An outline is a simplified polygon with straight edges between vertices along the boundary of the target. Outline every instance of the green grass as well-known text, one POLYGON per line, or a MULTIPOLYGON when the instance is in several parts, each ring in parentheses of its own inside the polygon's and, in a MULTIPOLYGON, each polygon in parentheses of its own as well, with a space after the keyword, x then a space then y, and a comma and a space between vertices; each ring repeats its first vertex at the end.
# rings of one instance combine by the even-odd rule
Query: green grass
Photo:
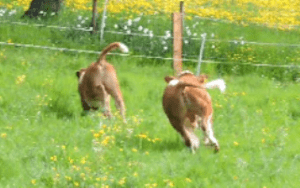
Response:
MULTIPOLYGON (((142 62, 145 60, 127 57, 123 58, 114 56, 107 57, 116 67, 127 109, 128 125, 123 124, 118 115, 111 121, 103 119, 97 111, 82 117, 75 73, 80 67, 85 67, 96 59, 96 55, 77 54, 9 47, 1 48, 0 69, 0 80, 1 85, 0 94, 0 157, 0 187, 33 187, 32 179, 36 187, 98 187, 105 185, 112 187, 149 187, 153 186, 164 187, 234 187, 296 187, 299 183, 299 156, 297 140, 299 134, 300 110, 299 83, 281 82, 253 74, 244 76, 224 75, 228 88, 224 96, 214 89, 210 91, 214 105, 214 130, 222 150, 215 155, 212 148, 206 148, 202 144, 194 156, 184 145, 179 136, 171 126, 162 110, 161 100, 165 84, 162 77, 173 74, 169 62, 158 62, 153 65, 142 62), (22 83, 16 84, 18 76, 27 75, 22 83)), ((204 67, 203 72, 209 73, 212 80, 218 76, 210 71, 209 67, 204 67)), ((197 135, 202 138, 202 133, 197 130, 197 135)))
MULTIPOLYGON (((222 76, 227 84, 227 91, 223 94, 216 90, 209 90, 213 100, 214 114, 214 130, 221 147, 220 153, 215 154, 213 150, 202 145, 194 156, 185 146, 180 137, 172 127, 162 109, 162 97, 165 86, 164 76, 173 74, 171 61, 119 56, 107 56, 108 60, 116 67, 127 110, 128 124, 124 124, 117 113, 112 120, 104 119, 100 112, 92 112, 85 116, 81 116, 82 109, 77 88, 76 70, 87 66, 98 58, 96 54, 75 53, 8 46, 0 46, 0 187, 102 187, 106 185, 110 187, 243 187, 298 187, 300 162, 298 138, 300 134, 300 110, 299 81, 299 69, 295 68, 290 69, 243 66, 239 63, 296 64, 299 60, 299 47, 275 47, 227 44, 215 42, 207 42, 204 59, 214 59, 225 64, 202 64, 201 71, 209 75, 209 81, 222 76)), ((14 43, 20 43, 100 51, 104 45, 114 41, 122 41, 129 46, 131 55, 140 54, 150 56, 170 57, 172 53, 171 40, 167 40, 168 51, 162 51, 162 40, 128 36, 105 34, 105 42, 99 46, 99 37, 84 32, 64 31, 43 27, 23 26, 1 23, 0 28, 0 41, 10 41, 14 43)), ((205 32, 217 39, 238 40, 267 42, 286 43, 297 43, 299 39, 299 31, 283 31, 252 25, 244 27, 240 25, 199 20, 185 21, 191 30, 199 35, 205 32), (198 21, 197 27, 192 29, 192 25, 198 21)), ((132 31, 137 32, 139 24, 152 30, 155 35, 164 35, 166 30, 172 30, 168 18, 144 16, 140 22, 132 27, 132 31)), ((60 16, 47 20, 32 20, 28 22, 76 27, 78 13, 69 13, 67 9, 60 16)), ((188 37, 189 44, 184 46, 184 57, 197 59, 200 41, 193 41, 188 37)), ((127 20, 109 18, 107 30, 113 30, 116 23, 122 27, 127 20)), ((195 63, 185 62, 184 68, 195 72, 195 63)), ((18 19, 22 12, 18 11, 16 17, 9 17, 13 21, 29 21, 18 19)), ((202 134, 199 129, 196 134, 202 139, 202 134)), ((112 100, 112 109, 116 111, 112 100)), ((86 11, 81 15, 88 16, 86 11)))

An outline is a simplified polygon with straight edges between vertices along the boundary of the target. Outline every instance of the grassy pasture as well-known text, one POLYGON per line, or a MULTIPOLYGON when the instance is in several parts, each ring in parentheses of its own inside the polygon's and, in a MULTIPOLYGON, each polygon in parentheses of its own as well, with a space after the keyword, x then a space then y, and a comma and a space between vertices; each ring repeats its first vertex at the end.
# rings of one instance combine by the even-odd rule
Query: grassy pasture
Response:
MULTIPOLYGON (((185 19, 185 29, 184 58, 197 59, 200 41, 191 40, 196 32, 198 38, 205 31, 210 39, 223 40, 236 40, 236 43, 228 43, 208 41, 205 48, 204 59, 223 62, 220 64, 202 64, 201 72, 209 74, 211 80, 222 76, 227 84, 227 91, 223 94, 216 90, 209 91, 213 99, 215 136, 219 141, 222 150, 215 155, 212 149, 201 145, 195 156, 185 147, 180 137, 171 126, 163 112, 161 101, 164 88, 164 76, 173 74, 170 61, 136 58, 131 55, 172 57, 171 38, 163 39, 105 33, 105 42, 99 46, 99 36, 92 36, 88 33, 72 30, 61 31, 51 28, 15 25, 8 23, 0 23, 0 41, 100 51, 104 45, 114 41, 122 41, 130 47, 130 57, 112 56, 107 57, 116 68, 127 109, 128 124, 123 124, 117 113, 112 121, 103 118, 100 112, 93 112, 86 116, 81 116, 82 111, 77 86, 76 70, 87 66, 97 58, 97 54, 84 54, 7 46, 0 46, 0 187, 166 187, 289 187, 298 187, 300 162, 298 138, 300 133, 300 121, 299 68, 295 67, 291 69, 247 66, 240 63, 282 65, 298 65, 300 51, 298 46, 265 46, 246 44, 242 45, 242 41, 258 41, 264 43, 274 43, 295 44, 299 43, 299 29, 287 30, 270 28, 260 25, 266 21, 272 25, 276 20, 260 19, 258 23, 242 24, 202 20, 186 15, 193 19, 185 19), (192 33, 189 37, 188 30, 192 33)), ((82 22, 91 12, 81 9, 86 1, 76 1, 75 5, 68 3, 59 17, 43 20, 19 20, 26 1, 16 1, 4 0, 0 6, 11 8, 17 5, 17 12, 11 17, 7 11, 1 19, 5 20, 66 26, 88 28, 89 21, 82 22), (79 9, 74 12, 69 6, 75 6, 79 9)), ((143 15, 138 23, 133 22, 129 30, 133 32, 143 34, 146 28, 153 32, 154 36, 165 35, 167 31, 171 31, 171 23, 167 15, 143 15), (141 25, 144 30, 138 30, 141 25)), ((203 10, 208 8, 208 17, 224 13, 209 8, 223 2, 220 6, 227 10, 237 11, 243 14, 244 10, 253 7, 259 17, 257 10, 262 1, 255 1, 247 7, 236 5, 229 6, 227 1, 206 2, 203 10)), ((128 32, 124 28, 129 19, 135 19, 137 15, 131 16, 118 14, 108 13, 106 31, 128 32)), ((195 72, 195 63, 185 62, 184 67, 195 72)), ((157 1, 164 3, 167 9, 169 5, 164 1, 157 1)), ((201 130, 196 133, 202 138, 201 130)), ((186 0, 187 10, 191 8, 186 0)), ((112 100, 113 111, 115 112, 114 104, 112 100)), ((249 21, 250 17, 244 17, 249 21)))
MULTIPOLYGON (((105 120, 98 111, 82 117, 77 86, 75 71, 96 59, 95 55, 77 54, 10 47, 1 47, 0 102, 0 118, 1 122, 0 155, 0 187, 102 187, 106 186, 113 187, 253 187, 296 187, 299 183, 299 156, 297 140, 299 134, 300 112, 299 83, 280 82, 253 74, 245 76, 223 76, 229 88, 224 95, 214 90, 210 91, 214 104, 214 123, 215 134, 221 146, 221 153, 215 154, 212 149, 201 146, 195 156, 186 148, 178 135, 170 125, 162 110, 161 99, 165 84, 162 77, 173 74, 169 62, 161 62, 151 65, 143 63, 143 59, 109 56, 108 58, 116 67, 127 108, 128 124, 124 125, 120 119, 116 118, 111 121, 105 120)), ((216 74, 210 73, 211 79, 216 78, 216 74)), ((209 66, 202 70, 209 73, 209 66)), ((201 131, 196 132, 202 138, 201 131)))

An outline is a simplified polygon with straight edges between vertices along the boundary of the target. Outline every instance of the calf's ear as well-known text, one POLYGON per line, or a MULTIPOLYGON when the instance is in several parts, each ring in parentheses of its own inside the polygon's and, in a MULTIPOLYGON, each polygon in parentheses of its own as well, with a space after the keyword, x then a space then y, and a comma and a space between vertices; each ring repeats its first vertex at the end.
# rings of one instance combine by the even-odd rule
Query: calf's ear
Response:
POLYGON ((168 83, 172 80, 175 79, 173 76, 167 76, 164 78, 167 83, 168 83))
POLYGON ((76 74, 76 75, 79 79, 80 75, 80 71, 77 71, 76 74))
POLYGON ((201 75, 198 77, 198 81, 201 83, 205 83, 207 81, 208 77, 208 75, 201 75))

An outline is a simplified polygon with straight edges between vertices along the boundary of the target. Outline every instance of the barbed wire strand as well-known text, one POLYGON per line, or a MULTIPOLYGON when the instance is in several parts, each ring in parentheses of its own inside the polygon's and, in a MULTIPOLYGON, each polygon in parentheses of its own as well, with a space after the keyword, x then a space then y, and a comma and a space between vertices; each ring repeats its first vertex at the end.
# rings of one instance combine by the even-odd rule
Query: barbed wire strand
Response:
MULTIPOLYGON (((79 53, 99 54, 102 52, 100 51, 85 50, 79 49, 61 48, 55 47, 36 45, 30 44, 12 43, 4 42, 0 42, 0 45, 13 46, 29 48, 34 48, 51 50, 58 51, 65 51, 79 53)), ((156 59, 167 60, 179 60, 198 63, 198 59, 188 59, 184 58, 180 59, 168 58, 157 56, 136 55, 133 55, 121 53, 109 53, 110 55, 127 56, 125 57, 136 58, 156 59)), ((284 68, 300 68, 300 65, 280 65, 262 64, 242 63, 237 64, 240 65, 246 65, 260 67, 265 67, 284 68)), ((208 60, 204 60, 201 62, 211 64, 230 64, 234 65, 233 63, 223 62, 214 61, 208 60)))

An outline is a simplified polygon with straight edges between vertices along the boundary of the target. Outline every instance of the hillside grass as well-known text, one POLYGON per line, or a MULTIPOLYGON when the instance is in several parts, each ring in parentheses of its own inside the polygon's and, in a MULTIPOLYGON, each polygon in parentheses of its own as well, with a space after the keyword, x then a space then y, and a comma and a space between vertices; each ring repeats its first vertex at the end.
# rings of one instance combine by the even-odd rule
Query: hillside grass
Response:
MULTIPOLYGON (((20 19, 23 10, 19 6, 15 15, 8 17, 8 13, 0 19, 30 23, 27 27, 8 23, 0 23, 0 41, 5 42, 99 51, 110 42, 121 41, 130 47, 130 55, 126 57, 111 55, 106 58, 115 66, 126 105, 128 123, 124 124, 117 113, 112 99, 111 105, 115 116, 112 120, 105 119, 100 112, 93 112, 83 116, 77 86, 76 70, 87 66, 97 58, 97 54, 77 53, 0 45, 0 187, 197 187, 267 187, 298 187, 300 162, 298 138, 300 134, 300 124, 299 67, 281 68, 259 67, 241 64, 299 65, 299 47, 282 45, 272 46, 242 44, 243 41, 255 41, 267 43, 299 44, 299 30, 281 30, 253 24, 249 25, 203 20, 194 17, 190 20, 185 20, 185 27, 184 58, 198 59, 200 41, 191 39, 207 32, 208 39, 227 40, 236 40, 236 43, 228 43, 207 41, 203 60, 212 60, 222 64, 203 63, 200 71, 209 75, 209 80, 222 77, 227 85, 227 91, 223 94, 216 90, 209 90, 213 100, 215 135, 220 144, 221 150, 217 153, 202 144, 194 155, 186 148, 179 135, 171 126, 162 109, 162 97, 165 86, 164 77, 173 74, 171 61, 133 57, 136 55, 172 57, 172 38, 144 37, 105 33, 105 41, 100 45, 99 35, 94 36, 87 32, 82 32, 71 29, 60 31, 56 29, 44 27, 35 27, 30 24, 58 25, 63 26, 89 28, 90 12, 83 11, 71 12, 67 7, 59 16, 48 19, 34 20, 20 19), (82 19, 87 20, 81 25, 82 19), (188 29, 192 35, 187 34, 188 29)), ((143 34, 146 28, 152 31, 154 36, 164 35, 173 28, 168 15, 149 16, 143 15, 140 21, 125 29, 128 19, 137 18, 124 15, 108 14, 106 31, 112 30, 125 33, 129 31, 143 34), (144 28, 139 32, 139 26, 144 28)), ((196 63, 184 62, 184 68, 195 72, 196 63)), ((203 140, 201 131, 197 130, 197 135, 203 140)))
MULTIPOLYGON (((212 148, 201 146, 194 156, 184 145, 180 137, 169 123, 162 109, 161 101, 165 84, 162 78, 173 73, 169 61, 159 61, 154 64, 144 63, 144 59, 110 56, 108 58, 116 68, 127 109, 128 124, 123 124, 118 115, 112 120, 107 120, 102 117, 100 112, 93 112, 86 116, 81 116, 81 108, 75 73, 78 69, 85 67, 96 59, 96 55, 78 54, 9 47, 0 47, 0 81, 1 85, 0 94, 0 157, 0 187, 102 187, 106 185, 113 187, 253 187, 297 187, 299 183, 299 156, 297 139, 299 134, 300 110, 299 83, 281 82, 253 74, 245 76, 223 75, 228 88, 224 95, 215 90, 209 91, 213 99, 214 107, 214 131, 222 150, 215 155, 212 148)), ((219 77, 208 67, 204 67, 203 72, 210 74, 210 80, 219 77)), ((196 133, 202 138, 201 130, 196 133)), ((191 67, 184 67, 192 71, 191 67)))

